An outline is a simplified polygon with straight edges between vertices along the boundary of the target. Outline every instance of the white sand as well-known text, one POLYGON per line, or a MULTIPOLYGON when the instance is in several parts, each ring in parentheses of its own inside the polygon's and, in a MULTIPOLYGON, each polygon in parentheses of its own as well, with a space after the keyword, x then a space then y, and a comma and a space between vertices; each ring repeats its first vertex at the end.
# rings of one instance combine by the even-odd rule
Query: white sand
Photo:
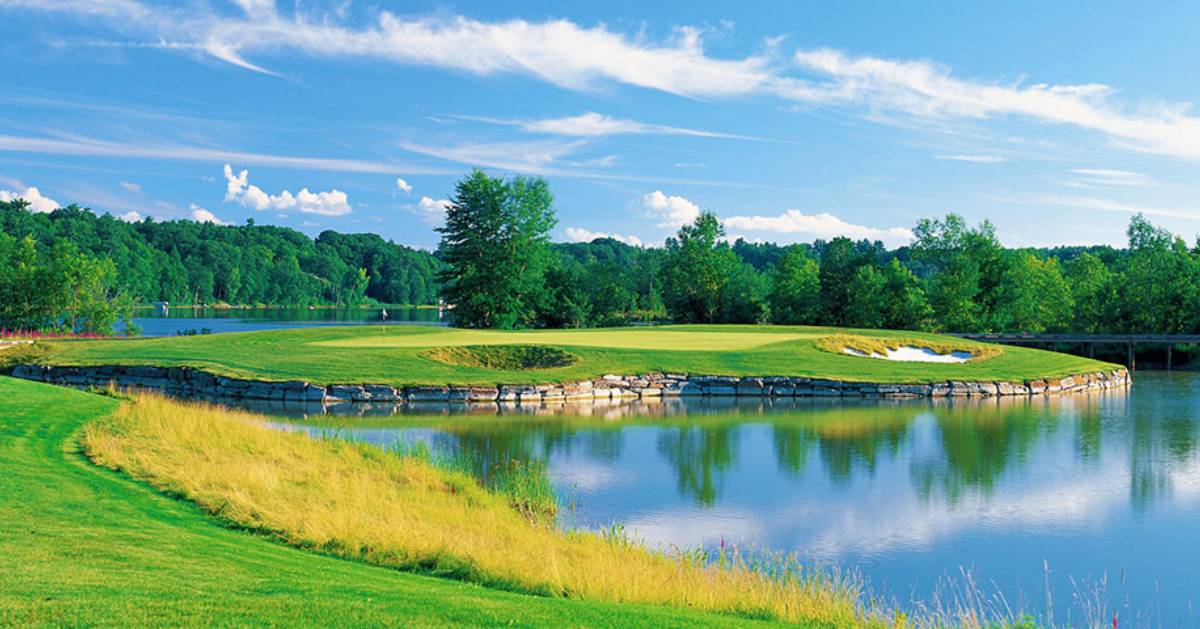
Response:
POLYGON ((887 360, 907 362, 952 363, 961 363, 971 359, 973 354, 963 351, 956 351, 949 354, 939 354, 929 348, 910 346, 904 346, 896 349, 887 348, 886 354, 873 353, 869 354, 852 348, 844 348, 843 352, 850 355, 887 360))

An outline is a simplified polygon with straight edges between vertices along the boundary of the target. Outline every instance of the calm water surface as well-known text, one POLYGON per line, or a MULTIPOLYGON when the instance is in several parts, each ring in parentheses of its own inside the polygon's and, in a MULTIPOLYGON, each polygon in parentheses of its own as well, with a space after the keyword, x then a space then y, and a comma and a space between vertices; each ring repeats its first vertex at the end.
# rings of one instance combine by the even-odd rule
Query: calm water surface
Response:
POLYGON ((1108 576, 1101 598, 1133 625, 1194 626, 1200 595, 1200 380, 1199 375, 1139 372, 1130 391, 1013 401, 912 402, 799 400, 783 404, 741 401, 706 404, 698 401, 591 411, 589 416, 558 414, 437 414, 278 420, 276 425, 383 444, 422 441, 441 451, 467 450, 485 462, 511 458, 544 460, 560 496, 574 503, 567 524, 596 530, 619 522, 634 536, 665 547, 715 547, 722 542, 780 551, 860 569, 876 590, 886 590, 903 601, 928 597, 939 580, 969 568, 986 592, 1001 591, 1014 606, 1044 611, 1048 581, 1059 618, 1081 591, 1094 600, 1093 590, 1108 576))
POLYGON ((135 309, 133 323, 139 327, 142 336, 170 336, 189 331, 210 333, 243 332, 286 328, 343 325, 418 324, 440 325, 445 323, 437 308, 388 308, 388 317, 385 322, 380 308, 330 309, 253 309, 171 308, 165 311, 154 308, 135 309))

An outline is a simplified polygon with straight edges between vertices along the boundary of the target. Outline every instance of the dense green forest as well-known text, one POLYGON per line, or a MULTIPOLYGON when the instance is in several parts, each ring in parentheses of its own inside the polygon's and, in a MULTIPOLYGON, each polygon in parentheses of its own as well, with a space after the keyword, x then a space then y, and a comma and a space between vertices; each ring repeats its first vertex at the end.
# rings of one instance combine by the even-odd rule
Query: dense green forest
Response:
POLYGON ((1200 333, 1200 248, 1134 215, 1127 230, 1128 247, 1004 248, 988 221, 972 227, 957 215, 919 221, 911 245, 888 251, 881 243, 843 238, 790 245, 727 240, 718 217, 706 212, 658 247, 635 247, 604 237, 588 243, 552 243, 548 235, 556 223, 549 185, 542 179, 494 178, 476 170, 458 183, 437 254, 408 248, 369 234, 322 233, 314 239, 289 228, 255 225, 226 226, 186 221, 128 223, 73 206, 42 214, 29 212, 21 200, 0 205, 0 328, 103 332, 122 314, 122 303, 149 302, 351 306, 369 302, 414 304, 451 303, 456 325, 501 328, 610 326, 646 321, 812 324, 950 331, 1200 333))
POLYGON ((162 301, 184 304, 291 305, 300 306, 319 304, 354 305, 370 300, 383 303, 416 305, 437 303, 438 286, 434 277, 440 265, 432 254, 388 242, 375 234, 342 234, 326 230, 315 239, 290 228, 252 224, 230 226, 184 220, 160 222, 149 219, 133 224, 73 206, 46 213, 30 213, 20 200, 0 204, 0 232, 18 240, 30 238, 45 255, 62 243, 72 243, 84 256, 113 262, 115 288, 139 303, 162 301))
POLYGON ((1125 250, 1107 246, 1040 249, 1005 249, 988 221, 970 227, 959 215, 918 221, 911 245, 888 251, 881 243, 843 238, 784 246, 770 243, 728 242, 719 218, 708 212, 667 240, 664 247, 637 248, 606 238, 578 244, 550 244, 548 233, 555 223, 548 185, 541 179, 496 179, 477 171, 459 182, 443 229, 443 260, 449 265, 440 275, 451 304, 468 295, 472 306, 456 311, 456 324, 477 327, 574 327, 616 325, 638 320, 669 320, 678 322, 808 324, 966 332, 1088 332, 1175 333, 1200 332, 1200 241, 1194 246, 1136 214, 1129 223, 1125 250), (521 270, 520 281, 496 281, 521 270), (475 260, 486 259, 490 264, 482 270, 475 260))

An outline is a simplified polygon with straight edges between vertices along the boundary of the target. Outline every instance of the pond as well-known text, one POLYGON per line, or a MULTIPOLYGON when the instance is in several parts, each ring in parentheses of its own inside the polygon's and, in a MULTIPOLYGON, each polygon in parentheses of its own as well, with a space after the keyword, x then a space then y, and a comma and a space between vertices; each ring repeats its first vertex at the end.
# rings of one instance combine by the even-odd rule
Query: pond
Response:
POLYGON ((254 331, 295 327, 309 327, 343 325, 387 325, 410 324, 445 325, 444 313, 433 307, 389 307, 387 319, 382 318, 382 308, 359 308, 345 309, 323 308, 207 308, 173 307, 165 310, 157 308, 139 308, 134 311, 133 323, 139 328, 141 336, 174 336, 178 334, 199 334, 254 331))
POLYGON ((544 461, 565 509, 565 524, 593 530, 621 523, 630 535, 660 547, 716 547, 722 543, 784 552, 860 571, 875 591, 888 592, 903 604, 930 598, 938 587, 963 587, 965 570, 985 595, 1001 593, 1012 607, 1044 612, 1050 594, 1055 617, 1081 622, 1088 606, 1102 602, 1120 613, 1123 625, 1193 626, 1200 588, 1200 375, 1139 372, 1130 391, 1015 400, 913 402, 798 400, 786 403, 740 400, 715 403, 698 400, 599 408, 580 413, 463 413, 447 407, 424 413, 389 416, 315 416, 272 420, 275 427, 329 434, 384 445, 421 441, 438 451, 470 453, 487 470, 488 463, 514 459, 544 461))

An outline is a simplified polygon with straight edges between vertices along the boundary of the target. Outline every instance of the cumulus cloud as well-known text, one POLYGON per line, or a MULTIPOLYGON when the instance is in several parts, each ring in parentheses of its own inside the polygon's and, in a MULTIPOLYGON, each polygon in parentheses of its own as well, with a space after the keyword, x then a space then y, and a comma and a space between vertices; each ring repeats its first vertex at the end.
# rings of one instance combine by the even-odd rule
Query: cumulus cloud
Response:
POLYGON ((642 202, 645 209, 649 211, 651 215, 658 219, 658 226, 676 228, 694 221, 700 216, 700 207, 683 196, 667 195, 660 190, 656 190, 643 196, 642 202))
POLYGON ((59 203, 53 199, 42 195, 37 187, 29 186, 23 191, 16 191, 0 190, 0 201, 9 202, 19 199, 23 199, 29 203, 28 210, 37 213, 47 213, 59 208, 59 203))
POLYGON ((417 203, 406 206, 406 208, 420 219, 422 223, 432 227, 440 226, 444 221, 446 209, 452 204, 448 199, 436 199, 423 195, 417 203))
POLYGON ((757 234, 779 242, 793 242, 842 236, 858 239, 880 240, 891 247, 910 243, 913 237, 911 230, 902 227, 876 228, 848 223, 830 213, 806 214, 796 209, 789 209, 778 215, 752 215, 732 216, 721 219, 731 237, 744 234, 757 234))
POLYGON ((568 240, 572 242, 590 242, 598 238, 610 238, 626 244, 638 247, 644 246, 643 241, 636 236, 630 235, 621 235, 608 232, 598 232, 576 227, 566 227, 564 232, 568 240))
POLYGON ((413 188, 405 179, 401 178, 396 178, 396 184, 397 188, 407 194, 412 192, 413 188))
POLYGON ((136 211, 131 211, 118 215, 117 218, 122 221, 132 223, 140 222, 143 220, 143 216, 140 212, 136 211))
POLYGON ((190 205, 190 216, 194 221, 219 225, 224 225, 229 224, 218 218, 210 211, 194 203, 190 205))
POLYGON ((310 192, 306 187, 294 194, 285 189, 276 195, 268 194, 257 186, 249 183, 248 170, 244 169, 235 174, 231 165, 226 163, 223 170, 227 185, 225 202, 234 202, 257 211, 294 209, 304 213, 332 216, 341 216, 351 212, 347 194, 336 189, 328 191, 310 192))

